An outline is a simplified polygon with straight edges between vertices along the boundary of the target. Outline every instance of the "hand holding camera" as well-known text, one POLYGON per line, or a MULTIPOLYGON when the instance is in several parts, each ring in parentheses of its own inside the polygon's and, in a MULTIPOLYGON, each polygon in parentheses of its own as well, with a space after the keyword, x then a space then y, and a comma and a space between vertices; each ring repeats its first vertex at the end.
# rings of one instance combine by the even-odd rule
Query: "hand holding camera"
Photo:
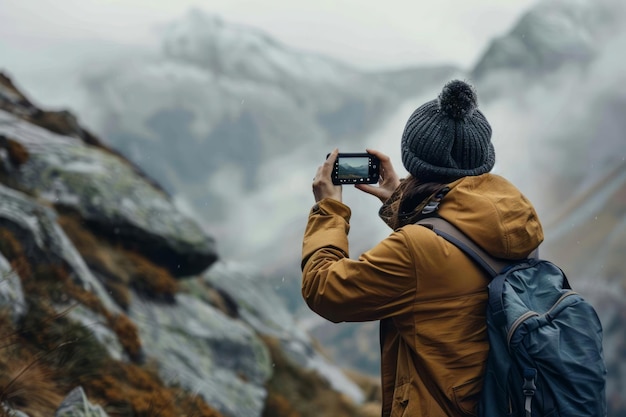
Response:
POLYGON ((378 159, 375 155, 368 153, 338 153, 334 165, 331 177, 334 185, 355 184, 370 184, 377 183, 379 179, 380 169, 380 163, 378 159))
POLYGON ((318 167, 315 177, 314 176, 312 187, 315 200, 317 202, 325 198, 331 198, 341 202, 342 200, 342 187, 339 185, 335 185, 332 180, 332 174, 334 167, 335 161, 339 152, 337 148, 327 155, 326 160, 322 166, 318 167))
POLYGON ((341 184, 353 184, 360 190, 377 197, 383 202, 387 200, 400 183, 399 179, 393 168, 389 157, 381 152, 367 149, 365 153, 340 153, 336 149, 327 155, 327 159, 318 170, 313 182, 313 191, 316 202, 324 198, 333 198, 341 202, 341 184), (376 183, 380 184, 377 186, 370 185, 376 183))
POLYGON ((385 154, 376 150, 366 149, 367 153, 377 158, 379 162, 378 186, 375 186, 364 183, 356 184, 356 188, 362 191, 377 197, 384 203, 393 193, 400 184, 400 179, 396 173, 389 157, 385 154))

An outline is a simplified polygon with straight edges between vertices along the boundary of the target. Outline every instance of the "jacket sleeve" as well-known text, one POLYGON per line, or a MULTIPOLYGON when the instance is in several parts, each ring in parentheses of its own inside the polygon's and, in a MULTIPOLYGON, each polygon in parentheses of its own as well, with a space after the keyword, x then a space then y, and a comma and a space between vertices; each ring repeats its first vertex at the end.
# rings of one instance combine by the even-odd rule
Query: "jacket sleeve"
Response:
POLYGON ((415 267, 403 231, 395 232, 355 260, 349 259, 348 240, 350 209, 338 201, 326 199, 321 201, 311 210, 303 241, 302 273, 303 271, 302 294, 309 307, 318 314, 332 322, 378 320, 409 312, 414 302, 416 291, 416 280, 415 267))

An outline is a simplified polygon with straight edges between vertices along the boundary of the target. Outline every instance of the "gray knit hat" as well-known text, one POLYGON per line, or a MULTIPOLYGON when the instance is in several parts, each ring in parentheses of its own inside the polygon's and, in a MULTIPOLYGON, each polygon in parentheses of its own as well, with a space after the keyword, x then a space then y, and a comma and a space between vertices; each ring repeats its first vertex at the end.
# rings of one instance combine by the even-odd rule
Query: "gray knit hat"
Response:
POLYGON ((424 104, 414 111, 407 122, 401 141, 402 162, 409 173, 414 177, 422 181, 451 182, 461 177, 478 175, 491 171, 495 162, 495 153, 491 140, 492 130, 486 118, 477 108, 477 97, 473 87, 463 81, 455 80, 446 84, 438 98, 424 104))

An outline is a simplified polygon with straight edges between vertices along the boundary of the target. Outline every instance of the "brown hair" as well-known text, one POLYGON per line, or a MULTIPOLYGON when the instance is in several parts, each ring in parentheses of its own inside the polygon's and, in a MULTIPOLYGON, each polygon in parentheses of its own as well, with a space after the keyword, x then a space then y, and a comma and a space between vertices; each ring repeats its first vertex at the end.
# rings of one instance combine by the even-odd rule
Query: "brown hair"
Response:
POLYGON ((389 225, 394 229, 401 227, 411 222, 416 221, 415 216, 419 214, 416 209, 426 204, 432 196, 442 190, 446 185, 438 182, 423 182, 410 175, 404 179, 396 190, 389 202, 381 211, 381 215, 388 218, 389 225))

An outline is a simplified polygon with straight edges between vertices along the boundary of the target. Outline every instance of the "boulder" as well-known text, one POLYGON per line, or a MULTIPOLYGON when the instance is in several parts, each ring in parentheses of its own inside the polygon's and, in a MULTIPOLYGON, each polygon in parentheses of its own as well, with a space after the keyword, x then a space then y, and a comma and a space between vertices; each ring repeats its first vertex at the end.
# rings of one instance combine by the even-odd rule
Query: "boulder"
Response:
POLYGON ((265 383, 271 375, 272 370, 268 350, 251 328, 240 321, 229 317, 209 304, 191 295, 178 294, 174 303, 153 303, 135 296, 129 308, 129 316, 137 325, 146 355, 155 360, 161 379, 169 385, 181 386, 187 391, 196 393, 226 417, 259 417, 264 407, 266 395, 265 383))
POLYGON ((3 169, 10 177, 11 185, 24 190, 59 208, 78 213, 87 225, 113 241, 129 245, 134 249, 145 254, 156 263, 167 268, 173 275, 181 277, 199 273, 211 265, 217 258, 214 240, 202 228, 198 222, 181 212, 166 194, 137 173, 128 161, 73 137, 56 134, 24 121, 13 115, 0 110, 0 144, 16 143, 25 155, 19 165, 5 157, 3 169))

